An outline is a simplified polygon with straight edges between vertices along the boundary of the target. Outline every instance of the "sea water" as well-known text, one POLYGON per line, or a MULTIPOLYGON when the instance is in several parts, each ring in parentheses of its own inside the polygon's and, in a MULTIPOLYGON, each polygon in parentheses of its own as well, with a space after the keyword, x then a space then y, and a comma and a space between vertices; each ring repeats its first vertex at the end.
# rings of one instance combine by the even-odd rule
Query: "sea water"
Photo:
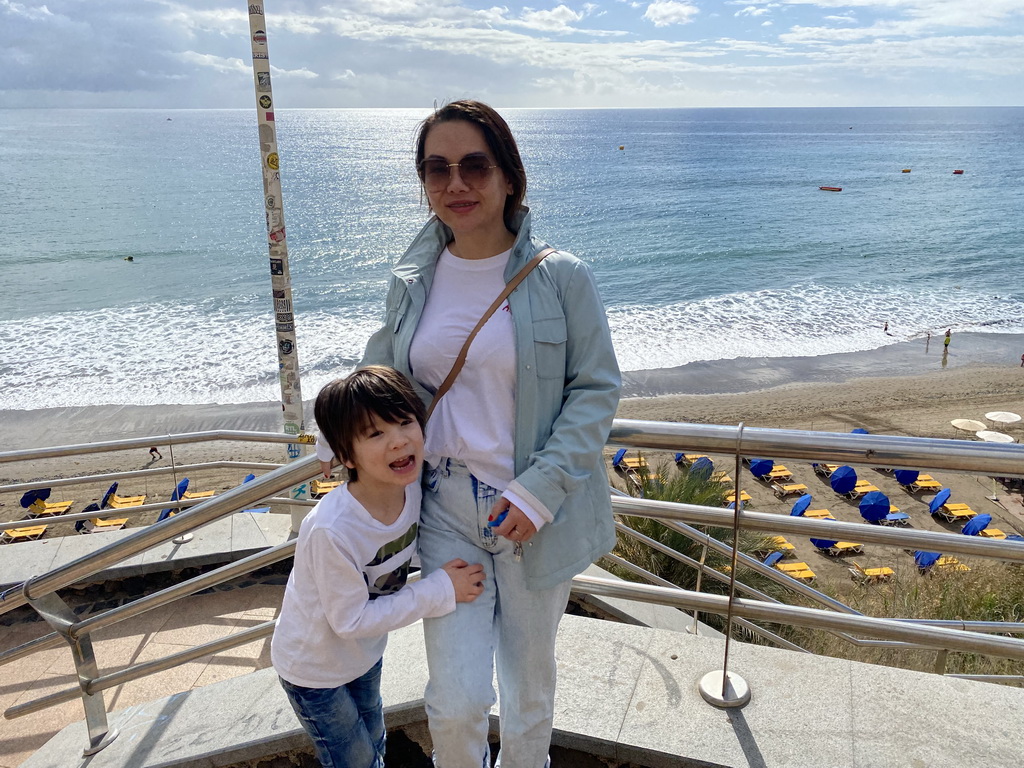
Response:
MULTIPOLYGON (((622 370, 670 369, 700 361, 821 355, 869 350, 931 332, 1024 334, 1024 288, 1021 284, 1024 207, 1024 108, 502 110, 521 144, 535 233, 590 262, 601 288, 622 370)), ((0 110, 0 141, 5 161, 4 237, 0 239, 0 410, 108 404, 232 403, 277 400, 279 392, 256 121, 250 110, 0 110)), ((428 217, 413 167, 413 137, 424 110, 316 110, 276 111, 283 193, 304 396, 311 398, 324 382, 351 369, 380 320, 389 269, 428 217)))

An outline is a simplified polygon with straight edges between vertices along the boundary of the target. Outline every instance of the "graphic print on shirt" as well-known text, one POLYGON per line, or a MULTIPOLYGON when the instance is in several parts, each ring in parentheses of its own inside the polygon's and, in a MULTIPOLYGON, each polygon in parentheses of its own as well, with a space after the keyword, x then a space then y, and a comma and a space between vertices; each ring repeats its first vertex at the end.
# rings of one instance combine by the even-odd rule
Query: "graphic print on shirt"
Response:
POLYGON ((399 591, 406 583, 410 567, 410 562, 414 549, 418 531, 418 524, 413 523, 403 534, 380 547, 375 555, 363 568, 363 575, 368 591, 370 600, 399 591))

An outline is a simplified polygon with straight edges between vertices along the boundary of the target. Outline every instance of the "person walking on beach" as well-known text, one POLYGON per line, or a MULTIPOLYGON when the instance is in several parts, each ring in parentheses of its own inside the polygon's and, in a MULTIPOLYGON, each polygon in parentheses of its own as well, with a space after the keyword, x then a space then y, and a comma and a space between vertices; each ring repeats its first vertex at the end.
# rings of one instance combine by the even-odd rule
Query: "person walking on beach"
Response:
POLYGON ((947 329, 944 339, 944 348, 948 349, 951 339, 951 329, 947 329))
POLYGON ((149 448, 149 452, 153 460, 162 460, 162 455, 156 446, 149 448))
POLYGON ((383 366, 368 366, 323 387, 314 403, 317 424, 334 454, 349 470, 349 481, 328 493, 301 523, 294 560, 271 645, 271 660, 299 722, 310 736, 320 765, 341 768, 383 768, 386 738, 380 687, 382 660, 388 633, 427 616, 443 616, 462 602, 473 602, 483 591, 483 566, 454 558, 417 582, 406 586, 420 516, 424 405, 408 380, 397 371, 383 366))
POLYGON ((1024 354, 1022 354, 1021 357, 1021 367, 1024 367, 1024 354))
POLYGON ((620 377, 603 305, 590 269, 572 254, 550 249, 532 234, 530 212, 523 204, 527 180, 518 147, 505 121, 492 107, 472 99, 442 105, 421 124, 416 143, 416 167, 432 216, 393 269, 383 326, 369 341, 362 363, 390 364, 412 378, 426 402, 455 373, 450 390, 436 401, 426 431, 424 492, 419 552, 427 576, 452 557, 483 563, 486 576, 483 596, 442 617, 423 621, 429 675, 425 703, 436 768, 475 768, 489 764, 488 713, 496 698, 491 679, 496 665, 501 705, 499 761, 510 768, 546 767, 554 714, 556 631, 568 599, 572 577, 614 546, 615 534, 602 452, 618 402, 620 377), (455 363, 466 339, 512 281, 530 264, 535 265, 483 325, 459 373, 455 363))
POLYGON ((884 333, 888 333, 888 321, 885 321, 883 328, 884 333))

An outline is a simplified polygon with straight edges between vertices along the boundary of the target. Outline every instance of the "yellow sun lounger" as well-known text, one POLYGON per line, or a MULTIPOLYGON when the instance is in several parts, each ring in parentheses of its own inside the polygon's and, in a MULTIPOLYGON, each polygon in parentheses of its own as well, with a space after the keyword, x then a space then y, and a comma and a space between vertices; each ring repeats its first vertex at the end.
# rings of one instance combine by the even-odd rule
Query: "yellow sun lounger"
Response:
POLYGON ((818 550, 832 556, 840 556, 848 554, 859 554, 863 552, 863 544, 851 542, 837 541, 833 546, 818 550))
POLYGON ((934 567, 945 571, 967 572, 971 570, 969 566, 960 562, 957 558, 949 556, 942 556, 934 565, 934 567))
POLYGON ((844 495, 850 498, 857 498, 871 492, 881 490, 869 481, 864 481, 862 480, 857 482, 854 488, 850 492, 844 495))
POLYGON ((816 519, 836 519, 828 509, 816 509, 814 510, 806 510, 801 516, 805 518, 816 519))
POLYGON ((27 541, 39 539, 46 532, 48 525, 43 525, 22 527, 0 531, 0 544, 6 544, 21 541, 27 541))
MULTIPOLYGON (((752 497, 745 491, 741 490, 740 494, 740 498, 741 504, 752 500, 752 497)), ((735 492, 730 492, 725 498, 728 503, 735 503, 735 492)))
POLYGON ((123 497, 119 496, 115 492, 108 501, 108 507, 118 509, 140 506, 145 503, 146 495, 130 496, 123 497))
POLYGON ((761 478, 762 479, 769 483, 776 482, 782 482, 792 480, 794 476, 785 466, 779 465, 775 465, 773 469, 761 478))
POLYGON ((928 474, 920 474, 915 482, 911 483, 907 486, 912 492, 916 492, 926 490, 938 490, 943 487, 941 483, 928 474))
POLYGON ((776 496, 780 499, 790 495, 797 495, 805 493, 808 487, 804 484, 779 484, 772 484, 772 488, 776 496))
POLYGON ((703 458, 707 458, 707 456, 703 454, 687 454, 682 454, 678 463, 682 463, 687 465, 691 465, 698 460, 703 458))
POLYGON ((793 563, 777 563, 774 567, 790 577, 810 582, 815 579, 816 575, 805 562, 795 562, 793 563))
POLYGON ((112 519, 106 519, 94 518, 86 521, 82 533, 90 533, 119 530, 128 522, 128 518, 112 519))
POLYGON ((185 492, 182 497, 184 499, 198 499, 209 498, 216 494, 214 490, 208 490, 206 491, 198 491, 194 492, 190 491, 185 492))
POLYGON ((340 481, 314 479, 311 483, 311 495, 315 497, 319 497, 338 487, 340 485, 340 481))
POLYGON ((1008 537, 1002 530, 995 528, 987 528, 979 532, 979 535, 987 538, 1004 540, 1008 537))
POLYGON ((710 480, 714 482, 726 485, 730 485, 734 482, 727 472, 723 471, 712 473, 710 480))
POLYGON ((947 505, 939 508, 936 513, 950 523, 954 523, 969 520, 975 517, 978 513, 966 504, 947 505))
POLYGON ((855 561, 851 561, 853 567, 849 568, 850 576, 855 580, 864 583, 875 583, 889 581, 894 577, 895 571, 889 567, 864 568, 855 561))
POLYGON ((68 511, 75 501, 49 502, 37 498, 27 509, 27 518, 33 518, 60 515, 68 511))

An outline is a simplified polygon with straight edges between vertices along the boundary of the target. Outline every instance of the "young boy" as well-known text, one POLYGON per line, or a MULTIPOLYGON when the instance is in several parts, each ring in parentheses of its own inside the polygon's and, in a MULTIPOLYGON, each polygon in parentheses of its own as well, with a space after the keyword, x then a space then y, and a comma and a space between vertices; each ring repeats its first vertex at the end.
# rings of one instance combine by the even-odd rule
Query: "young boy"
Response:
POLYGON ((349 480, 319 502, 301 524, 294 561, 271 646, 271 660, 300 722, 313 741, 317 757, 325 768, 383 768, 385 735, 380 687, 381 664, 388 632, 425 617, 438 617, 453 611, 457 602, 471 602, 483 591, 483 566, 456 559, 419 581, 405 587, 410 561, 415 551, 421 499, 420 480, 423 450, 424 406, 403 374, 383 366, 368 366, 323 387, 315 402, 315 417, 324 438, 349 472, 349 480))

